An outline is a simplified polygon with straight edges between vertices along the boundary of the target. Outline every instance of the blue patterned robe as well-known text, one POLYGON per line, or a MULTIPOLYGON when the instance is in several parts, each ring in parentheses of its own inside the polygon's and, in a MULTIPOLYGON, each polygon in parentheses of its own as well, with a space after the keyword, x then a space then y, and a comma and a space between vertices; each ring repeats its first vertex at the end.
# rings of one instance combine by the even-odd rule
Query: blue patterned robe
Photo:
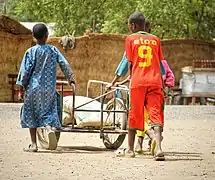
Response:
POLYGON ((65 76, 68 80, 73 73, 68 62, 56 47, 49 45, 45 44, 43 45, 37 45, 27 50, 23 58, 17 80, 16 84, 23 86, 25 90, 25 94, 24 103, 22 107, 21 114, 21 124, 23 128, 34 128, 43 127, 49 125, 58 128, 61 126, 60 119, 60 106, 59 95, 56 91, 56 77, 57 65, 58 63, 65 76))

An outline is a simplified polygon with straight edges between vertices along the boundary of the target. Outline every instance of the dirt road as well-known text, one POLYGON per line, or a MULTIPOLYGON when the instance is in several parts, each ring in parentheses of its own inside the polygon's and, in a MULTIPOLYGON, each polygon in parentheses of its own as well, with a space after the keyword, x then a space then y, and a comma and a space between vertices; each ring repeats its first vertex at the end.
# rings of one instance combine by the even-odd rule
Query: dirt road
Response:
MULTIPOLYGON (((167 160, 164 162, 155 162, 150 155, 138 155, 135 159, 116 158, 113 152, 106 150, 98 134, 85 134, 65 133, 61 136, 58 149, 52 152, 39 149, 39 153, 25 153, 21 150, 30 143, 27 129, 20 129, 19 114, 20 104, 0 104, 0 180, 21 180, 25 179, 34 180, 109 180, 135 180, 139 179, 156 180, 215 180, 215 107, 197 106, 193 107, 171 106, 167 107, 165 115, 166 117, 163 146, 167 160)), ((126 139, 122 147, 126 147, 126 139)))

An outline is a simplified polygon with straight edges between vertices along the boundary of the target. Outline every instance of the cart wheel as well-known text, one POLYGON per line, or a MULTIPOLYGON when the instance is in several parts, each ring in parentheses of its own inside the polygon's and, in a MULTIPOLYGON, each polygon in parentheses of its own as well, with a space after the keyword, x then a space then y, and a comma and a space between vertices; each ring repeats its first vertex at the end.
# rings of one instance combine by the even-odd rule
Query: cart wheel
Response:
MULTIPOLYGON (((37 131, 38 138, 40 145, 42 149, 48 149, 49 145, 48 137, 47 132, 45 128, 38 128, 37 131)), ((60 138, 60 132, 55 132, 56 137, 57 141, 58 142, 60 138)))
MULTIPOLYGON (((103 142, 106 148, 109 149, 118 149, 122 144, 126 136, 126 134, 104 134, 103 137, 103 142)), ((126 130, 127 128, 127 113, 115 113, 115 125, 116 129, 126 130)), ((122 100, 118 98, 116 98, 115 101, 115 110, 127 110, 122 100)), ((107 105, 106 110, 113 110, 114 108, 114 99, 113 99, 109 101, 107 105)), ((109 113, 108 112, 108 117, 107 117, 106 121, 107 123, 109 119, 110 121, 111 115, 113 118, 113 112, 109 113)))

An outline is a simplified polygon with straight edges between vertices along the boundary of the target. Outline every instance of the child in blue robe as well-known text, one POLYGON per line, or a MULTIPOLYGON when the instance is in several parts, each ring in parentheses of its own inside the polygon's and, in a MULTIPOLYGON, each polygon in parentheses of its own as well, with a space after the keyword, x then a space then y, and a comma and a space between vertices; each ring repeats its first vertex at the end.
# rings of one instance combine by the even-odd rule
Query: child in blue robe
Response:
POLYGON ((49 142, 49 149, 51 150, 56 149, 57 143, 56 137, 53 128, 60 128, 61 124, 59 114, 59 106, 60 101, 58 99, 57 101, 58 95, 56 92, 56 84, 57 64, 59 64, 61 69, 66 77, 70 83, 75 83, 72 70, 68 62, 56 47, 46 44, 46 41, 48 37, 48 29, 44 24, 40 23, 41 24, 36 24, 33 28, 33 36, 37 39, 37 44, 26 51, 22 61, 16 84, 24 87, 25 92, 24 103, 22 107, 21 114, 21 124, 22 128, 29 128, 31 139, 31 144, 23 151, 32 152, 37 152, 38 149, 36 139, 36 134, 37 128, 46 127, 48 134, 49 142))

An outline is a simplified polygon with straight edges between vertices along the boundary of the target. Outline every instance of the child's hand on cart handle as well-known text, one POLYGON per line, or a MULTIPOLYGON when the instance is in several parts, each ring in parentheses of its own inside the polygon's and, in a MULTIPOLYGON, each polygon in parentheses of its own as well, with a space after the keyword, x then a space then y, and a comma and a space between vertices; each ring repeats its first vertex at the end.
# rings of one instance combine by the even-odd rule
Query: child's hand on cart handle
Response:
POLYGON ((71 76, 69 80, 69 84, 71 85, 74 84, 75 85, 76 84, 75 80, 73 76, 71 76))
POLYGON ((162 91, 163 89, 164 98, 167 98, 168 94, 166 90, 166 89, 163 88, 162 91))
POLYGON ((106 86, 106 90, 110 90, 111 88, 112 87, 116 84, 110 83, 107 85, 106 86))
POLYGON ((109 90, 111 89, 111 87, 115 86, 117 82, 120 77, 121 76, 116 75, 115 76, 111 83, 106 86, 106 89, 109 90))

